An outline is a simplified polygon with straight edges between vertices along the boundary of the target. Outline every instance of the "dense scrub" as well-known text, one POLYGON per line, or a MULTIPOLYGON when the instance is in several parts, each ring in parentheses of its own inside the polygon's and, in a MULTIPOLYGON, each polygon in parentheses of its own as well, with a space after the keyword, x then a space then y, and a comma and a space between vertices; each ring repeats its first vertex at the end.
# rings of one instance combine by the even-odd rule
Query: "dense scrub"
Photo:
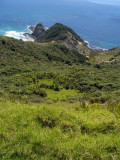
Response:
POLYGON ((18 40, 11 38, 4 37, 0 37, 0 74, 12 74, 21 72, 32 71, 30 70, 34 71, 38 69, 42 70, 43 66, 44 68, 46 67, 52 63, 54 64, 54 63, 70 65, 77 63, 79 64, 81 63, 85 63, 86 61, 86 57, 76 52, 69 51, 65 46, 62 46, 56 43, 47 43, 41 44, 30 42, 23 42, 22 40, 18 40))
POLYGON ((54 40, 56 41, 60 40, 64 40, 68 37, 65 36, 67 36, 67 32, 71 33, 72 36, 75 37, 76 41, 78 40, 79 41, 84 42, 72 29, 66 26, 59 23, 56 23, 56 24, 49 28, 45 33, 44 38, 43 36, 43 41, 47 41, 48 42, 49 41, 50 42, 54 40))
MULTIPOLYGON (((16 96, 16 97, 40 102, 42 98, 56 100, 66 100, 73 101, 79 100, 84 101, 88 101, 91 103, 102 103, 114 101, 119 101, 120 95, 120 83, 119 79, 120 67, 118 62, 110 64, 98 63, 100 64, 93 63, 93 59, 96 60, 96 56, 91 55, 89 59, 79 53, 70 51, 64 46, 60 45, 56 43, 45 43, 41 44, 30 42, 25 42, 6 37, 0 37, 0 91, 1 95, 16 96)), ((118 48, 114 52, 118 52, 119 50, 118 48)), ((109 52, 113 55, 113 51, 113 50, 109 52)), ((98 54, 99 58, 101 55, 98 54)))

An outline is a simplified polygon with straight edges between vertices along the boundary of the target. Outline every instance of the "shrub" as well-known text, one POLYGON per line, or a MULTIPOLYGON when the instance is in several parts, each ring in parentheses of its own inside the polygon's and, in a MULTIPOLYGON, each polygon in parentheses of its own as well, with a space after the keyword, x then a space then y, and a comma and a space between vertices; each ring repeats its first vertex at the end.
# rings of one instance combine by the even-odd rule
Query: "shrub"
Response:
POLYGON ((96 64, 95 67, 96 68, 100 69, 101 68, 100 64, 96 64))
POLYGON ((54 90, 55 91, 60 91, 59 85, 55 85, 54 90))
POLYGON ((40 88, 41 89, 35 89, 33 93, 42 97, 47 97, 47 94, 45 90, 40 88))
POLYGON ((38 92, 38 94, 42 97, 47 97, 47 94, 45 90, 44 89, 40 89, 38 92))

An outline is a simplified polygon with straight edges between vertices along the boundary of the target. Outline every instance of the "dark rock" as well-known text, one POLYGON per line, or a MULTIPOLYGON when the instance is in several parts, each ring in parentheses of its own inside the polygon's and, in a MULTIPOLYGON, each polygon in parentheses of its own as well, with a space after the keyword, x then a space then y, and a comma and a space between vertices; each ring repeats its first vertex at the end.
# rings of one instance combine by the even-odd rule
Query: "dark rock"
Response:
POLYGON ((43 23, 39 23, 35 28, 33 34, 32 32, 32 36, 34 36, 36 40, 42 40, 42 38, 46 30, 45 29, 43 25, 41 24, 43 23))

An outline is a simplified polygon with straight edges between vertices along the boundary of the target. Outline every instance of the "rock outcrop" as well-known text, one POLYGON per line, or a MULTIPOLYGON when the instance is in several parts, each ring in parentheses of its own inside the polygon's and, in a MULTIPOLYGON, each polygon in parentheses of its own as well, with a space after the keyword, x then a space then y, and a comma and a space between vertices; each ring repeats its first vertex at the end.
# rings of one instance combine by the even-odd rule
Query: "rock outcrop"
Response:
POLYGON ((41 24, 43 23, 38 23, 40 24, 37 24, 35 28, 33 33, 32 34, 33 37, 35 37, 35 40, 38 41, 42 41, 43 40, 45 31, 46 31, 43 25, 41 24))
POLYGON ((39 23, 35 28, 33 33, 30 35, 35 41, 40 43, 49 42, 56 42, 67 47, 69 50, 73 50, 77 51, 82 54, 89 55, 91 51, 87 46, 87 43, 79 36, 70 28, 60 23, 57 23, 48 29, 46 30, 44 26, 43 27, 42 23, 39 23))

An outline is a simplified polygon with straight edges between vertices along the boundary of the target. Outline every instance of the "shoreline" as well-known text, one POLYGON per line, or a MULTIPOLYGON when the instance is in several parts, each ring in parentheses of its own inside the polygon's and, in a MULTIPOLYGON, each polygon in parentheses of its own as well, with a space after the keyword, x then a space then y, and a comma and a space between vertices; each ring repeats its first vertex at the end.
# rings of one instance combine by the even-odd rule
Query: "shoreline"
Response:
POLYGON ((99 47, 93 47, 95 48, 90 47, 90 43, 88 41, 84 40, 84 41, 87 45, 87 47, 93 50, 98 51, 108 51, 110 49, 107 49, 99 47))
MULTIPOLYGON (((90 43, 86 40, 83 39, 83 40, 86 44, 88 48, 96 51, 108 51, 110 49, 107 49, 99 47, 93 47, 95 48, 90 47, 90 43)), ((28 28, 27 26, 28 30, 30 30, 31 34, 33 33, 36 26, 34 24, 33 26, 28 26, 28 28)), ((46 27, 45 27, 44 26, 45 30, 50 29, 46 27)))
POLYGON ((9 31, 6 31, 4 35, 5 36, 14 38, 19 40, 28 41, 34 42, 35 41, 31 36, 30 38, 29 34, 25 34, 25 32, 9 31))
MULTIPOLYGON (((29 33, 22 32, 12 31, 7 31, 5 35, 5 36, 12 37, 16 39, 20 39, 18 40, 22 39, 24 41, 29 41, 34 42, 35 40, 35 38, 30 35, 34 32, 36 26, 34 25, 30 25, 32 26, 27 26, 27 29, 31 32, 29 33)), ((89 42, 88 41, 83 39, 83 40, 86 44, 87 47, 92 50, 97 51, 104 51, 102 52, 107 51, 110 49, 107 49, 95 46, 93 47, 91 47, 89 42)), ((50 29, 46 27, 45 27, 44 26, 45 30, 50 29)))

